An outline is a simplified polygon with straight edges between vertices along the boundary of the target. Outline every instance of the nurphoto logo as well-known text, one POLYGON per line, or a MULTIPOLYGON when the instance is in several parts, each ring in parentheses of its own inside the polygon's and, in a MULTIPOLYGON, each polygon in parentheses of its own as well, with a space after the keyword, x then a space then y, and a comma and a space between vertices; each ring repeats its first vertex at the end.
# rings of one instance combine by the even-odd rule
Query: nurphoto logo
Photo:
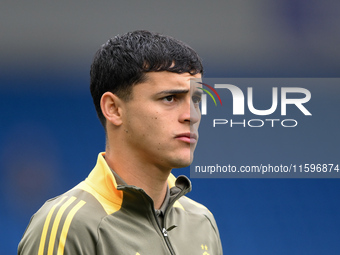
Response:
MULTIPOLYGON (((279 100, 280 99, 280 109, 281 107, 280 116, 287 116, 287 105, 292 105, 296 107, 306 116, 312 116, 311 112, 303 105, 310 101, 311 97, 311 92, 307 89, 300 87, 280 87, 280 98, 279 96, 279 87, 271 87, 271 106, 266 109, 259 109, 255 108, 254 104, 253 87, 247 87, 247 96, 245 97, 244 93, 238 86, 230 84, 215 84, 214 87, 205 83, 200 83, 204 86, 210 89, 217 97, 222 107, 222 101, 220 95, 222 93, 226 92, 232 94, 232 112, 233 116, 240 115, 245 115, 245 100, 247 103, 247 108, 251 114, 259 116, 268 116, 276 112, 278 108, 279 100), (215 89, 220 89, 220 94, 215 89)), ((236 126, 263 127, 267 122, 273 128, 278 121, 282 127, 296 127, 299 122, 295 119, 278 119, 274 118, 258 119, 260 118, 255 119, 236 121, 232 119, 219 118, 213 120, 213 127, 220 125, 230 125, 230 127, 236 126)), ((208 115, 207 104, 207 99, 206 94, 203 93, 201 103, 201 115, 208 115)), ((217 103, 213 94, 207 89, 198 87, 210 96, 214 102, 217 107, 217 103)))

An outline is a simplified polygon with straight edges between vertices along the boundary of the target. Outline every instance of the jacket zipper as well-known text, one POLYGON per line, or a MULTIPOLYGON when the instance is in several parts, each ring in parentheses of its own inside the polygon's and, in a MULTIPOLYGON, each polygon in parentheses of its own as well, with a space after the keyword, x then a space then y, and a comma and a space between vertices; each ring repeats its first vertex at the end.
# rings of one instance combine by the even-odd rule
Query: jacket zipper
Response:
POLYGON ((144 190, 139 190, 146 195, 142 197, 145 197, 150 203, 152 208, 154 218, 162 234, 167 245, 171 255, 176 255, 175 251, 174 251, 169 239, 167 230, 165 225, 166 221, 166 218, 168 214, 170 209, 177 200, 186 193, 186 189, 183 189, 171 202, 168 206, 165 212, 163 223, 163 227, 161 227, 156 214, 154 207, 153 200, 146 194, 144 190))
MULTIPOLYGON (((170 242, 170 240, 168 236, 166 225, 166 219, 170 209, 177 200, 186 193, 186 190, 184 188, 171 202, 168 206, 165 212, 163 223, 162 233, 171 253, 175 255, 175 253, 170 242)), ((159 225, 157 218, 156 218, 158 225, 159 225)), ((156 217, 155 211, 154 213, 155 217, 156 217)), ((170 230, 173 229, 172 227, 170 230)))
MULTIPOLYGON (((154 219, 158 227, 158 229, 161 233, 164 239, 169 251, 171 255, 176 255, 169 240, 165 226, 162 228, 157 218, 157 216, 154 207, 153 200, 146 194, 144 190, 141 190, 139 191, 143 193, 143 198, 150 201, 147 202, 149 202, 151 206, 151 210, 153 214, 154 219)), ((164 216, 164 220, 165 222, 165 218, 164 216)))
MULTIPOLYGON (((154 209, 155 208, 152 208, 153 214, 156 222, 158 226, 160 231, 161 231, 165 241, 169 250, 171 255, 176 255, 173 249, 169 239, 167 231, 164 225, 163 229, 162 227, 161 227, 154 209)), ((165 215, 164 217, 164 223, 165 221, 165 215)), ((152 207, 153 207, 153 203, 152 202, 152 207)))

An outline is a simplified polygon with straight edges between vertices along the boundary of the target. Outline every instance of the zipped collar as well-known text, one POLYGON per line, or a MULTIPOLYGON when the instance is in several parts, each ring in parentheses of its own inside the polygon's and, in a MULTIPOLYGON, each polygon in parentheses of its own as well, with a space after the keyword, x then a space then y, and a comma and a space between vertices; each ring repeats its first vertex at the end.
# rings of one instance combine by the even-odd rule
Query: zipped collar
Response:
MULTIPOLYGON (((146 194, 141 188, 135 186, 129 185, 118 185, 114 176, 111 170, 107 164, 104 158, 106 152, 103 152, 98 154, 97 164, 91 172, 86 180, 86 182, 102 196, 108 200, 116 204, 121 204, 123 197, 123 191, 142 191, 146 194)), ((168 178, 168 183, 170 190, 170 199, 169 204, 173 205, 172 204, 182 196, 190 192, 192 188, 190 180, 185 176, 182 175, 177 178, 171 173, 168 178)))

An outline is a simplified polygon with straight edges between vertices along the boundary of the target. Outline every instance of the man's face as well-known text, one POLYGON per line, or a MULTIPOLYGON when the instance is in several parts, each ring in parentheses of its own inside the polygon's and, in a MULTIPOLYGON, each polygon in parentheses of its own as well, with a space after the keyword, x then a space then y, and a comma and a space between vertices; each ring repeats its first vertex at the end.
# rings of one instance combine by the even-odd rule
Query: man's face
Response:
POLYGON ((202 86, 197 82, 201 81, 201 75, 199 74, 193 76, 188 73, 179 74, 165 71, 163 72, 151 72, 146 74, 146 81, 142 83, 135 85, 132 90, 132 99, 124 103, 123 108, 123 125, 125 138, 128 148, 132 153, 131 157, 137 157, 139 162, 148 164, 155 165, 161 169, 170 169, 188 166, 192 162, 193 154, 198 138, 198 131, 201 115, 199 107, 201 96, 201 90, 196 88, 202 86))

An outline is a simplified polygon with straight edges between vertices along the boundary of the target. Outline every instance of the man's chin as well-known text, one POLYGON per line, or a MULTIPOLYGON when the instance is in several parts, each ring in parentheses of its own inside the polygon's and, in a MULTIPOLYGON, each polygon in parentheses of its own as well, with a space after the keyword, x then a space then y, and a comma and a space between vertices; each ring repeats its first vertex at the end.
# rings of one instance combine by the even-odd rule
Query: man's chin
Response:
POLYGON ((190 166, 193 160, 193 157, 191 157, 189 158, 176 160, 175 164, 174 164, 173 168, 182 168, 190 166))

